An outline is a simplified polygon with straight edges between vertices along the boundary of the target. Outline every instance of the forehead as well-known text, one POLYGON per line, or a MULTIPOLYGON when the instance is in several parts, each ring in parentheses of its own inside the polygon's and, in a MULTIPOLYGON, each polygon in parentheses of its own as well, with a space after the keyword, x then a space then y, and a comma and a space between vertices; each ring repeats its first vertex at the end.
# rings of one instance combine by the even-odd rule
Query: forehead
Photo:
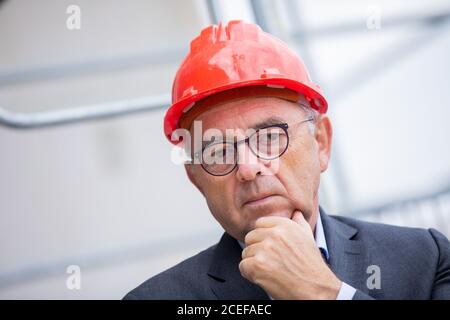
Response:
POLYGON ((228 129, 241 129, 245 130, 256 126, 260 123, 272 118, 280 119, 280 122, 290 122, 297 119, 302 119, 303 115, 303 109, 293 102, 278 98, 268 97, 259 97, 257 98, 248 98, 224 103, 207 110, 199 115, 194 121, 201 121, 203 131, 211 128, 218 129, 222 131, 228 129))

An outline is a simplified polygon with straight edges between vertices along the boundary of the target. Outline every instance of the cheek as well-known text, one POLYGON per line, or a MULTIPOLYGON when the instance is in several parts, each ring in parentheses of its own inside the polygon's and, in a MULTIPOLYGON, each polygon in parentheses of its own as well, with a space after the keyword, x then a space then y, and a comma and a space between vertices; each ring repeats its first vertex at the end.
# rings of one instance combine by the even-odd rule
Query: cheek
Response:
POLYGON ((224 209, 230 206, 234 205, 232 201, 233 199, 234 198, 230 197, 231 192, 230 187, 229 185, 225 185, 222 187, 214 187, 210 186, 206 189, 205 196, 207 201, 209 205, 214 207, 215 209, 224 207, 224 209))
POLYGON ((218 220, 223 221, 233 219, 236 211, 233 194, 235 186, 231 179, 216 178, 213 182, 208 176, 202 183, 204 187, 204 195, 207 202, 209 208, 214 217, 218 220))
POLYGON ((282 166, 285 170, 289 170, 293 175, 306 175, 316 170, 319 165, 319 159, 317 151, 312 141, 298 141, 290 144, 288 150, 283 156, 282 166))
POLYGON ((305 201, 305 197, 309 198, 318 186, 318 179, 320 175, 320 164, 318 154, 314 148, 314 144, 297 143, 289 146, 288 150, 282 157, 279 174, 280 179, 285 186, 289 194, 295 196, 299 200, 305 201))

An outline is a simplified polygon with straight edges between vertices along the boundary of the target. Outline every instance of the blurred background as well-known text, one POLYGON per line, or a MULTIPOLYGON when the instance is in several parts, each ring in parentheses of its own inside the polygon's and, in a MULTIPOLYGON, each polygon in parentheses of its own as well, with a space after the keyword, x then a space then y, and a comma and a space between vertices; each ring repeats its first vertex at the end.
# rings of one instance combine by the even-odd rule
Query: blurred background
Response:
POLYGON ((434 227, 450 237, 450 128, 448 121, 450 114, 450 1, 326 0, 132 0, 128 1, 108 0, 8 0, 0 2, 0 298, 7 299, 117 299, 151 276, 217 242, 223 232, 212 217, 200 193, 187 181, 183 167, 171 162, 171 146, 163 136, 162 119, 170 100, 170 89, 175 72, 188 50, 189 42, 208 24, 236 19, 259 23, 262 28, 289 43, 305 61, 315 82, 321 85, 329 102, 329 113, 334 124, 334 141, 331 168, 322 176, 321 204, 328 213, 409 226, 434 227), (78 266, 81 273, 80 289, 67 287, 72 265, 78 266))

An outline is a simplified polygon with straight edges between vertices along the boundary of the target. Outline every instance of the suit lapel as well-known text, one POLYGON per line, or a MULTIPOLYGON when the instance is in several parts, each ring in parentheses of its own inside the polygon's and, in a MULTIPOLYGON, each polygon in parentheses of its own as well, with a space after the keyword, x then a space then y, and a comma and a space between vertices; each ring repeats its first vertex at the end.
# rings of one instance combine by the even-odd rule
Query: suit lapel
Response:
POLYGON ((241 276, 238 266, 241 260, 241 254, 242 250, 237 241, 226 233, 224 233, 215 250, 214 256, 208 273, 211 279, 211 288, 218 299, 231 299, 237 300, 244 299, 248 300, 259 299, 265 300, 270 299, 263 289, 241 276))
POLYGON ((320 207, 320 212, 324 229, 328 249, 330 257, 329 263, 332 270, 339 278, 342 281, 368 294, 368 290, 365 281, 367 277, 366 271, 368 258, 366 250, 362 250, 362 245, 361 241, 355 239, 358 232, 357 229, 340 221, 333 217, 329 216, 320 207))

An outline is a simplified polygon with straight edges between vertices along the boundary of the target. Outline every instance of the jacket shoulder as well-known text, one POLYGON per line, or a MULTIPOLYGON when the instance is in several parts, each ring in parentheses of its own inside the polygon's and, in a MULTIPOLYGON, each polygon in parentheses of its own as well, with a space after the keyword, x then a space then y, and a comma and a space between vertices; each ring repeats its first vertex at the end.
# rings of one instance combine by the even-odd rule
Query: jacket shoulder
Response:
POLYGON ((362 241, 362 247, 366 250, 371 264, 379 265, 383 273, 384 285, 386 294, 384 298, 430 299, 450 299, 450 242, 443 234, 434 229, 427 229, 395 226, 378 223, 373 223, 345 217, 333 217, 333 218, 358 230, 353 239, 362 241))
POLYGON ((355 239, 363 239, 365 243, 370 242, 372 250, 387 250, 387 252, 400 251, 402 255, 407 256, 416 257, 420 253, 425 254, 429 257, 433 256, 438 258, 440 254, 441 246, 449 242, 440 232, 434 229, 429 229, 391 225, 373 222, 369 222, 343 216, 330 216, 333 218, 358 230, 355 239))
POLYGON ((216 244, 164 271, 150 278, 131 291, 123 298, 124 300, 157 299, 207 299, 211 293, 209 287, 204 285, 208 283, 207 274, 217 244, 216 244))

